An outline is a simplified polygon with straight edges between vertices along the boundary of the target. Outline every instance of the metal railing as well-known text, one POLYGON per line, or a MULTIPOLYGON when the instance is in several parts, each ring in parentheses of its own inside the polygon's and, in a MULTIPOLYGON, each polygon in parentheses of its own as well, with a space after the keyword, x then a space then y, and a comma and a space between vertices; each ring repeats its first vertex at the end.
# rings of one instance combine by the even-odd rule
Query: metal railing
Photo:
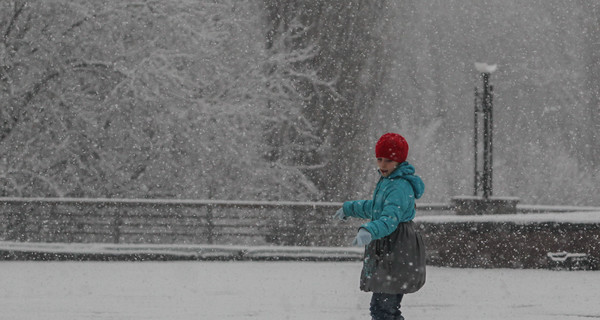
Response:
POLYGON ((341 243, 346 241, 343 230, 349 230, 352 224, 340 225, 342 232, 324 232, 330 227, 332 214, 342 203, 245 201, 158 199, 107 199, 65 198, 0 198, 0 240, 11 241, 64 242, 135 243, 246 244, 258 245, 271 244, 294 245, 323 245, 337 242, 341 243))
MULTIPOLYGON (((339 202, 246 201, 217 200, 163 199, 66 198, 0 198, 0 241, 135 243, 228 244, 261 245, 271 244, 284 245, 308 245, 312 246, 345 244, 353 236, 361 222, 357 220, 343 223, 332 221, 331 216, 343 204, 339 202)), ((564 212, 590 210, 600 210, 600 208, 556 206, 531 206, 519 205, 517 211, 523 213, 546 212, 564 212)), ((453 214, 453 205, 440 203, 424 204, 418 203, 417 208, 419 215, 453 214)))

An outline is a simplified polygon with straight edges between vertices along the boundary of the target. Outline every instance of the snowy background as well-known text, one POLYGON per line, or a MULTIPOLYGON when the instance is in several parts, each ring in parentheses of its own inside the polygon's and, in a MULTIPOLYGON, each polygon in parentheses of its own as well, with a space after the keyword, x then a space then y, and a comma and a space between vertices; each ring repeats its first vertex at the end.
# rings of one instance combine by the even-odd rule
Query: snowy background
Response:
POLYGON ((428 186, 422 202, 447 202, 450 197, 472 194, 473 168, 473 88, 482 84, 474 62, 485 62, 499 65, 490 78, 494 89, 494 195, 519 197, 524 204, 597 206, 600 160, 600 74, 599 3, 595 1, 452 0, 444 1, 320 1, 314 0, 126 1, 57 0, 35 1, 7 0, 0 3, 0 150, 0 196, 159 198, 288 201, 341 201, 369 196, 376 174, 372 160, 375 140, 386 131, 405 134, 411 148, 409 159, 428 186))
MULTIPOLYGON (((39 1, 0 0, 0 197, 134 198, 269 201, 339 201, 369 197, 376 175, 372 161, 374 142, 384 131, 402 132, 411 146, 409 158, 428 187, 422 203, 447 203, 451 196, 471 194, 473 168, 472 143, 473 88, 482 83, 473 63, 485 62, 499 65, 490 80, 494 88, 494 195, 517 197, 526 205, 599 206, 600 161, 600 2, 592 1, 533 0, 355 1, 286 0, 148 1, 45 0, 39 1)), ((0 262, 0 319, 363 319, 368 317, 369 295, 358 291, 359 262, 119 262, 0 262)), ((600 319, 599 272, 560 272, 544 270, 458 269, 430 267, 427 286, 403 302, 406 319, 600 319)), ((596 223, 598 214, 578 214, 580 221, 596 223)), ((19 212, 11 212, 12 222, 25 220, 19 212)), ((426 217, 436 221, 458 217, 426 217)), ((38 207, 38 214, 55 214, 38 207)), ((561 215, 549 219, 564 222, 561 215)))

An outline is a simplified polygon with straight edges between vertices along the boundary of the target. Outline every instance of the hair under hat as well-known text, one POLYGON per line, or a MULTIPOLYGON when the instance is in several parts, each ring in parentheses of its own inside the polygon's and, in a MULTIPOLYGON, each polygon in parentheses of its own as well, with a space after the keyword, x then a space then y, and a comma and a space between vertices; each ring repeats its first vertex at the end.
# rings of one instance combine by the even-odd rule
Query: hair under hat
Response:
POLYGON ((404 137, 398 134, 394 133, 387 133, 382 135, 376 144, 375 149, 375 153, 377 158, 385 158, 401 163, 406 161, 409 147, 407 142, 404 137))

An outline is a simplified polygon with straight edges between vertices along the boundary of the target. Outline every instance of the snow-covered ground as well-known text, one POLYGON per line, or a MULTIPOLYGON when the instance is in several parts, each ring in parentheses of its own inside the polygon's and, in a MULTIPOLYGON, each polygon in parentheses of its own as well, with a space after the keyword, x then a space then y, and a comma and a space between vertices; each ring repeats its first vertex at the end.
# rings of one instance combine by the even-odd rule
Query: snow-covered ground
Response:
MULTIPOLYGON (((125 319, 257 319, 277 320, 288 319, 368 319, 369 294, 358 291, 358 276, 362 265, 358 262, 178 262, 0 262, 0 319, 12 320, 125 319)), ((407 320, 418 319, 587 319, 600 318, 600 272, 496 269, 459 269, 428 267, 428 281, 424 288, 417 293, 406 296, 403 302, 403 313, 407 320)))

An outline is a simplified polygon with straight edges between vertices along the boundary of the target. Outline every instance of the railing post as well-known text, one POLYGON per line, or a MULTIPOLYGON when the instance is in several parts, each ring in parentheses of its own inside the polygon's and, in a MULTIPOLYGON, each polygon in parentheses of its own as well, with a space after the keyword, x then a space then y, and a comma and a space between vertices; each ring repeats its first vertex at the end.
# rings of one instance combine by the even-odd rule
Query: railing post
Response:
POLYGON ((114 216, 112 229, 113 237, 113 243, 116 244, 120 243, 122 221, 121 212, 118 208, 116 208, 114 216))
POLYGON ((214 244, 214 219, 212 209, 212 205, 208 205, 207 208, 207 212, 206 217, 207 223, 206 228, 207 226, 207 231, 208 243, 210 244, 214 244))

